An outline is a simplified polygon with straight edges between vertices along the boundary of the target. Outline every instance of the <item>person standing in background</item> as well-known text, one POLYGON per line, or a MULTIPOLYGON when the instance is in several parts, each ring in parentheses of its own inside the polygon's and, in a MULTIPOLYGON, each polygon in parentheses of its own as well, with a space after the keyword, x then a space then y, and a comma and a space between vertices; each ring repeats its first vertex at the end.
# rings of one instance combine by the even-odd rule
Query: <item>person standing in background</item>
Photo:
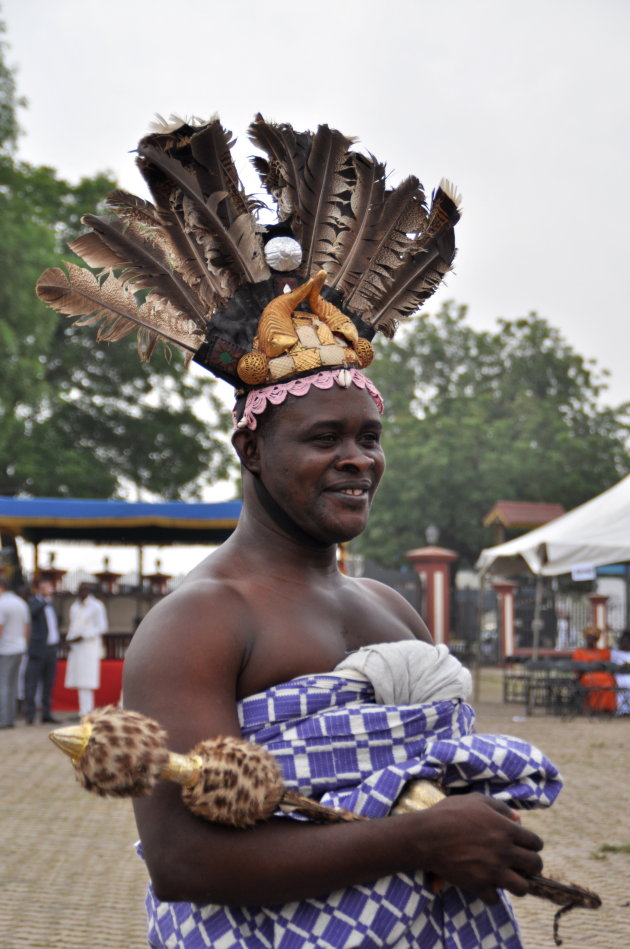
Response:
MULTIPOLYGON (((584 670, 580 675, 579 680, 584 690, 584 710, 588 713, 611 713, 615 711, 617 702, 615 677, 609 672, 595 666, 593 671, 584 670)), ((573 662, 592 663, 610 663, 611 659, 610 649, 598 647, 598 642, 602 634, 602 630, 595 626, 590 625, 581 630, 585 645, 573 651, 572 658, 573 662)))
POLYGON ((13 728, 16 713, 18 680, 21 661, 26 650, 30 628, 30 614, 26 603, 10 589, 8 580, 0 576, 0 728, 13 728))
POLYGON ((28 602, 31 618, 31 634, 28 646, 28 659, 25 676, 25 691, 24 712, 27 724, 32 725, 35 719, 37 686, 42 682, 42 722, 58 723, 51 713, 51 698, 55 677, 58 645, 60 640, 57 616, 53 604, 54 585, 48 580, 42 579, 35 582, 35 593, 28 602))
POLYGON ((64 687, 78 689, 79 705, 79 714, 83 716, 94 709, 94 691, 100 687, 101 636, 107 631, 108 625, 107 616, 104 604, 92 595, 88 584, 82 583, 79 588, 77 600, 71 605, 67 640, 70 644, 64 687))

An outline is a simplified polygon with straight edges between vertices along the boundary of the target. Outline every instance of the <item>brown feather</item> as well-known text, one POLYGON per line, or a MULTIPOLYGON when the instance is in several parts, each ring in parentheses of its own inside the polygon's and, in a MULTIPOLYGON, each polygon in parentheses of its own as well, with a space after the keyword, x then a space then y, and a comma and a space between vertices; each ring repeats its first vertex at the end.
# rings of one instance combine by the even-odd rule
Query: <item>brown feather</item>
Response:
POLYGON ((193 136, 190 143, 192 155, 195 161, 196 174, 206 198, 211 194, 218 191, 225 191, 230 198, 225 203, 225 210, 228 216, 227 223, 231 224, 242 215, 250 215, 261 207, 261 203, 246 193, 231 155, 231 148, 235 142, 231 132, 224 129, 217 118, 193 136))
POLYGON ((374 303, 370 312, 363 315, 363 319, 376 329, 380 329, 387 335, 393 335, 396 321, 412 314, 430 297, 451 267, 455 255, 454 226, 460 217, 458 196, 441 188, 436 189, 425 229, 411 244, 412 253, 396 268, 383 278, 372 283, 370 289, 373 294, 374 303))
POLYGON ((150 298, 138 308, 133 292, 126 288, 122 281, 110 274, 101 282, 90 271, 67 262, 68 275, 59 268, 51 268, 44 272, 37 282, 36 289, 39 297, 59 312, 75 318, 77 325, 100 324, 97 336, 98 340, 115 341, 123 338, 134 330, 143 330, 140 340, 150 340, 156 335, 179 348, 194 354, 199 347, 202 337, 181 314, 169 307, 155 307, 150 298))
POLYGON ((116 189, 109 193, 106 199, 107 206, 113 209, 118 217, 128 223, 132 223, 150 228, 158 228, 162 225, 159 215, 154 205, 147 201, 122 189, 116 189))
POLYGON ((348 228, 352 223, 344 209, 344 194, 348 189, 348 170, 352 164, 352 158, 348 150, 352 140, 345 137, 339 132, 324 125, 319 127, 312 141, 303 176, 298 214, 299 227, 296 226, 296 236, 302 245, 304 257, 303 272, 306 278, 322 269, 332 276, 338 267, 334 252, 340 230, 348 228))
POLYGON ((338 286, 349 289, 355 286, 372 260, 380 234, 385 190, 385 166, 371 156, 367 158, 359 153, 352 155, 353 176, 355 184, 351 191, 345 219, 351 221, 350 225, 339 233, 335 253, 340 262, 339 270, 328 283, 333 290, 338 286))
MULTIPOLYGON (((254 282, 266 279, 270 273, 264 259, 260 238, 256 231, 250 214, 243 212, 232 215, 229 191, 214 192, 207 200, 194 172, 189 168, 145 139, 139 144, 140 167, 150 186, 155 189, 157 179, 162 190, 167 192, 172 209, 186 198, 195 209, 196 225, 204 228, 216 243, 226 268, 231 268, 241 275, 241 279, 254 282)), ((215 266, 217 257, 212 262, 215 266)))
POLYGON ((183 230, 183 225, 180 219, 170 206, 170 198, 166 197, 166 204, 158 209, 149 202, 121 190, 116 190, 108 196, 107 203, 121 219, 130 224, 136 233, 141 233, 143 238, 158 247, 171 263, 173 268, 198 297, 201 310, 210 313, 220 304, 221 296, 205 266, 205 261, 196 240, 183 230))
POLYGON ((450 265, 445 263, 434 246, 414 255, 400 268, 395 272, 392 282, 386 289, 384 294, 369 313, 363 315, 363 320, 391 337, 395 331, 397 321, 414 313, 433 293, 446 273, 450 270, 450 265))
POLYGON ((309 132, 302 133, 296 132, 290 125, 267 122, 259 112, 249 128, 249 136, 251 141, 266 152, 269 158, 268 162, 258 157, 253 158, 253 162, 261 177, 263 187, 271 193, 277 202, 280 220, 284 221, 293 215, 300 205, 303 175, 313 134, 309 132))
POLYGON ((207 322, 204 309, 195 295, 170 265, 168 260, 158 246, 147 241, 132 227, 127 227, 120 221, 114 221, 92 215, 85 215, 82 221, 92 228, 92 232, 82 236, 69 245, 91 267, 101 267, 123 270, 121 277, 123 283, 133 283, 134 289, 147 289, 169 301, 204 330, 207 322))
POLYGON ((386 192, 379 225, 379 234, 369 263, 345 298, 344 303, 349 309, 360 314, 374 306, 374 302, 383 294, 395 271, 402 267, 418 235, 426 224, 427 217, 422 186, 416 177, 410 176, 393 189, 386 192))

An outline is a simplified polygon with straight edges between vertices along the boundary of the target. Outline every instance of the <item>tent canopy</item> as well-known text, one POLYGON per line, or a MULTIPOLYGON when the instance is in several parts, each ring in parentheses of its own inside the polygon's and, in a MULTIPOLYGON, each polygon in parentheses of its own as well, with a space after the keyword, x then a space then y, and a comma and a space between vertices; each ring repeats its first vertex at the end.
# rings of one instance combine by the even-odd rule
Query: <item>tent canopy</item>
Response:
POLYGON ((74 541, 88 541, 95 543, 129 545, 217 544, 223 542, 235 528, 241 511, 241 502, 205 503, 165 502, 156 503, 52 498, 22 498, 0 497, 0 531, 23 539, 34 544, 51 540, 74 541))
POLYGON ((630 475, 611 488, 569 512, 511 541, 483 550, 476 565, 481 571, 505 574, 515 573, 527 569, 538 575, 557 575, 570 572, 578 566, 597 566, 630 561, 630 475))

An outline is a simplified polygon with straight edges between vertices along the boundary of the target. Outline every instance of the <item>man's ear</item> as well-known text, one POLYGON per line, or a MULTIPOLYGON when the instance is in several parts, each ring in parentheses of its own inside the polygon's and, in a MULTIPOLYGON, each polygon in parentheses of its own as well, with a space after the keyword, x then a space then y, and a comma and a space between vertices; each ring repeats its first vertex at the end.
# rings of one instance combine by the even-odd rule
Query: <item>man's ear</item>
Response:
POLYGON ((233 433, 232 440, 233 446, 243 466, 251 473, 255 475, 259 474, 260 469, 259 441, 257 433, 248 429, 241 429, 233 433))

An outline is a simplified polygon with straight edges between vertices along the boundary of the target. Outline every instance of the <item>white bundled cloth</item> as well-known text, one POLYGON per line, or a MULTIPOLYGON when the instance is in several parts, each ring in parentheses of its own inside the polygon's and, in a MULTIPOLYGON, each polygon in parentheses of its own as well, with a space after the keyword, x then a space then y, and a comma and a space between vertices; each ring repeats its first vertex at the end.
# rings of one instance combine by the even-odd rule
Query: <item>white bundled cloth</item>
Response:
POLYGON ((446 645, 435 645, 415 640, 403 640, 397 642, 366 646, 351 654, 335 667, 334 674, 369 681, 374 689, 376 703, 387 705, 414 705, 455 699, 466 700, 472 694, 472 681, 470 673, 449 651, 446 645))

